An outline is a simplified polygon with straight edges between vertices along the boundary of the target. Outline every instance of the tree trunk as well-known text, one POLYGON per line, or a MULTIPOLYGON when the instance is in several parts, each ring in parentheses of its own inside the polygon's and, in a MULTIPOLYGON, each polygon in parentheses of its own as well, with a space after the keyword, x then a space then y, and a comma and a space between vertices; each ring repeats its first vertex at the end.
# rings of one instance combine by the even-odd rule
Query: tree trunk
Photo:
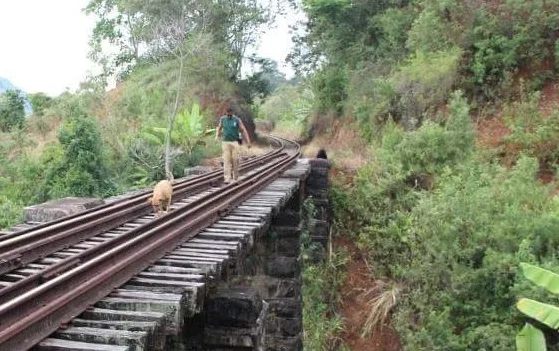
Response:
POLYGON ((177 87, 175 101, 173 109, 171 114, 169 117, 167 129, 165 137, 165 172, 167 179, 172 180, 173 178, 172 168, 171 149, 171 135, 173 128, 174 121, 177 113, 179 101, 181 93, 181 89, 183 69, 183 64, 184 58, 181 50, 179 56, 179 60, 180 64, 179 68, 179 72, 177 80, 177 87))

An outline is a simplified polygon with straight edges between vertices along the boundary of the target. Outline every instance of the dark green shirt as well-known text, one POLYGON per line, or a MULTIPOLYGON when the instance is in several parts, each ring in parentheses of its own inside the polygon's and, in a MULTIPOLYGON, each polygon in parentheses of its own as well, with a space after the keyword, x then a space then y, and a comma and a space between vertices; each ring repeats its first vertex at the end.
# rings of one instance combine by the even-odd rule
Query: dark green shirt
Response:
POLYGON ((226 115, 221 117, 222 133, 222 140, 230 142, 239 140, 240 123, 240 119, 233 115, 230 117, 226 115))

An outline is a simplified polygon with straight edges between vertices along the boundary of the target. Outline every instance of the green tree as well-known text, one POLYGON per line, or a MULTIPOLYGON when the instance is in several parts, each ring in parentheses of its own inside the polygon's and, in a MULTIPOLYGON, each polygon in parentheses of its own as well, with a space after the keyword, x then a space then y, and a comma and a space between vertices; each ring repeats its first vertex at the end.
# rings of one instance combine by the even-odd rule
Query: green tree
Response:
POLYGON ((95 120, 91 119, 78 100, 74 99, 67 102, 64 108, 64 122, 59 131, 58 138, 63 150, 63 155, 60 161, 52 166, 47 173, 47 197, 105 195, 113 192, 114 186, 110 180, 109 173, 106 166, 102 144, 102 138, 95 120))
POLYGON ((252 103, 256 97, 257 98, 263 99, 267 97, 281 85, 287 83, 287 79, 283 73, 279 71, 277 62, 273 60, 264 58, 251 58, 254 73, 238 82, 243 96, 248 103, 252 103))
POLYGON ((373 20, 375 16, 392 7, 405 7, 409 1, 377 0, 365 0, 361 1, 349 0, 302 0, 302 7, 309 19, 305 24, 305 31, 294 38, 297 43, 295 50, 290 56, 290 60, 294 63, 297 68, 305 70, 316 67, 320 63, 326 61, 332 64, 348 64, 352 66, 368 58, 372 55, 377 55, 378 51, 373 50, 384 35, 373 20))
POLYGON ((23 128, 25 121, 25 114, 24 105, 25 101, 20 91, 16 90, 9 90, 0 96, 0 131, 6 132, 16 128, 23 128))
POLYGON ((32 106, 34 114, 38 115, 39 116, 43 116, 44 112, 47 108, 51 107, 54 101, 55 100, 51 97, 41 92, 27 95, 32 106))
POLYGON ((411 127, 415 128, 421 124, 426 111, 437 108, 447 99, 451 89, 462 89, 477 107, 513 97, 519 92, 514 85, 520 74, 528 84, 520 88, 530 91, 540 89, 546 80, 553 77, 556 72, 550 64, 555 54, 557 37, 552 35, 559 24, 559 0, 502 1, 489 6, 480 1, 434 0, 301 0, 301 6, 308 19, 294 39, 298 44, 288 58, 302 74, 311 74, 315 82, 314 93, 318 100, 318 108, 323 111, 332 110, 357 118, 363 125, 365 133, 371 136, 375 130, 368 130, 371 125, 384 124, 390 115, 397 121, 408 121, 407 115, 413 115, 411 127), (432 64, 440 73, 452 63, 452 72, 445 73, 443 84, 423 84, 420 79, 413 82, 396 72, 408 63, 423 65, 420 78, 432 71, 420 62, 423 56, 427 65, 432 57, 439 57, 444 65, 432 64), (458 52, 456 61, 446 60, 444 53, 458 52))
POLYGON ((255 44, 256 39, 262 34, 262 27, 273 22, 277 14, 281 12, 283 7, 293 1, 288 0, 218 0, 214 2, 213 9, 212 34, 218 42, 223 44, 231 54, 231 77, 235 80, 240 79, 243 62, 246 57, 247 48, 255 44))
POLYGON ((168 54, 176 49, 183 42, 169 41, 169 31, 162 31, 162 22, 168 28, 169 18, 180 18, 182 22, 181 28, 173 27, 172 38, 185 37, 195 32, 208 32, 216 42, 224 46, 230 54, 231 60, 229 66, 232 78, 238 79, 247 47, 253 44, 259 35, 261 26, 272 21, 275 15, 281 8, 281 4, 292 0, 212 0, 91 0, 84 11, 98 18, 91 37, 91 57, 105 67, 108 73, 126 73, 139 63, 168 58, 168 54), (107 43, 118 48, 118 54, 109 54, 103 51, 103 46, 107 43), (164 50, 160 50, 162 42, 168 45, 164 50))
MULTIPOLYGON (((178 61, 178 69, 171 74, 176 82, 172 100, 169 104, 165 142, 165 170, 168 178, 172 176, 171 136, 175 119, 181 103, 184 99, 183 85, 185 64, 188 58, 200 54, 202 49, 207 47, 206 42, 214 42, 228 49, 231 58, 228 63, 231 79, 236 80, 240 75, 241 67, 247 46, 254 42, 257 35, 257 28, 268 20, 266 12, 258 0, 220 0, 216 1, 206 0, 159 0, 155 1, 139 0, 134 1, 118 0, 91 0, 86 9, 87 13, 95 15, 99 18, 92 37, 92 45, 97 61, 104 64, 110 74, 114 70, 126 71, 142 61, 178 61), (102 53, 102 44, 107 41, 111 44, 119 46, 121 53, 126 57, 122 60, 116 59, 111 62, 102 53)), ((269 14, 273 13, 270 8, 269 14)))
POLYGON ((85 13, 89 15, 93 15, 97 17, 97 22, 93 30, 90 41, 91 50, 90 57, 97 62, 102 64, 107 74, 115 73, 116 71, 123 72, 128 71, 140 60, 141 30, 147 23, 147 19, 138 12, 134 10, 133 2, 122 0, 91 0, 85 8, 85 13), (118 48, 118 54, 108 54, 103 52, 103 44, 109 44, 118 48))

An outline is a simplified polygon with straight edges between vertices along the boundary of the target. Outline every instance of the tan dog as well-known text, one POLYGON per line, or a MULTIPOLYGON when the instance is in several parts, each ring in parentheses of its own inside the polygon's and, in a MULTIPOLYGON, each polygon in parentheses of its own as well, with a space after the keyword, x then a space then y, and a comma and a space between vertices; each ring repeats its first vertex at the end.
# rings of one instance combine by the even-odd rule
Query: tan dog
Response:
POLYGON ((153 196, 147 200, 152 206, 158 217, 161 212, 166 213, 169 211, 173 191, 171 182, 168 180, 163 180, 155 185, 153 192, 153 196))

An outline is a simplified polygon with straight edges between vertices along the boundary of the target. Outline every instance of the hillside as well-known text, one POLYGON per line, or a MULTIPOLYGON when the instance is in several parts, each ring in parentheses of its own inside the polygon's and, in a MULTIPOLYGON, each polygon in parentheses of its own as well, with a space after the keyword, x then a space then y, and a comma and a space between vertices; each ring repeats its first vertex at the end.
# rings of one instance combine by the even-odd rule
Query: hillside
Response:
POLYGON ((303 1, 303 8, 309 19, 297 38, 300 47, 290 57, 301 72, 312 72, 308 83, 294 93, 286 89, 266 101, 261 109, 274 117, 274 111, 285 111, 277 125, 288 125, 288 120, 298 123, 302 106, 310 106, 311 117, 301 123, 317 137, 312 143, 330 147, 335 166, 332 194, 337 227, 334 234, 336 245, 330 265, 321 266, 321 276, 307 276, 307 284, 312 287, 310 301, 322 300, 306 309, 309 340, 316 349, 365 351, 432 350, 514 350, 518 333, 535 325, 532 342, 547 340, 547 350, 558 350, 558 333, 544 326, 541 319, 515 303, 525 297, 555 305, 557 299, 535 288, 520 269, 521 262, 559 272, 557 230, 559 225, 556 174, 559 163, 559 111, 555 103, 559 57, 557 34, 559 1, 350 1, 303 1), (316 320, 327 320, 315 328, 316 320))

